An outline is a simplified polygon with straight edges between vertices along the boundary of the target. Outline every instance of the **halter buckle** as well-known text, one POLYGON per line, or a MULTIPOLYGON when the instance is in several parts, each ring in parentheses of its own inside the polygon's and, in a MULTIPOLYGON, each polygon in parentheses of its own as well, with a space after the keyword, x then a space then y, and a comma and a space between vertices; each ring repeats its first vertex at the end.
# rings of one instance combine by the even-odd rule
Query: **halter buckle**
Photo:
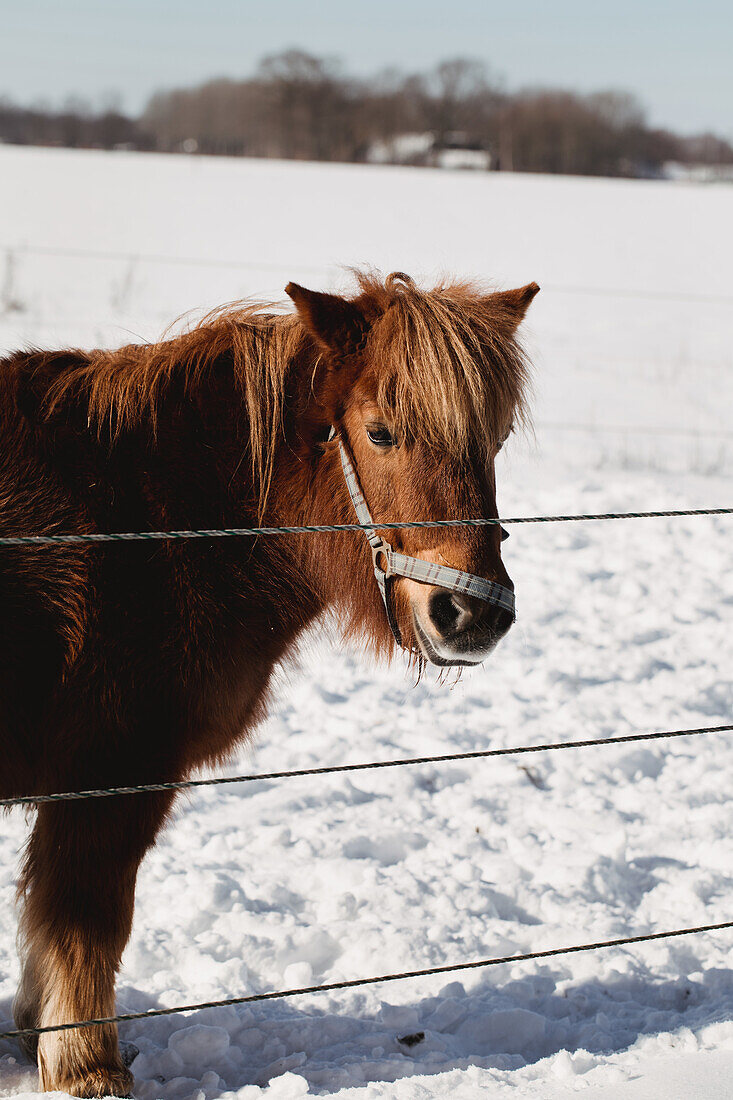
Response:
POLYGON ((372 554, 373 564, 375 574, 382 574, 383 579, 387 579, 391 574, 391 555, 392 549, 389 543, 380 537, 375 540, 370 540, 370 545, 372 554), (381 565, 380 560, 380 556, 384 557, 386 564, 386 568, 381 565))

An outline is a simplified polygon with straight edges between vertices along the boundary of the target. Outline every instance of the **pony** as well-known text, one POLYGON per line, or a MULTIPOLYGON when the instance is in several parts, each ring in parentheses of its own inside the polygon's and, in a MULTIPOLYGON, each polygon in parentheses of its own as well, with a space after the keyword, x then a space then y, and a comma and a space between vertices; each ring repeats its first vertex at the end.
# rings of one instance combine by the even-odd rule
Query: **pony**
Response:
MULTIPOLYGON (((338 452, 346 447, 375 522, 497 515, 494 458, 514 426, 526 418, 528 366, 516 333, 538 285, 501 292, 457 280, 422 290, 407 275, 360 272, 352 295, 327 294, 288 284, 294 312, 246 302, 221 308, 184 332, 156 343, 105 350, 19 351, 0 365, 0 536, 344 523, 355 519, 338 452)), ((207 540, 0 547, 0 798, 176 780, 226 759, 266 715, 272 673, 326 613, 376 655, 389 658, 398 650, 374 577, 368 544, 360 532, 207 540)), ((21 980, 13 1011, 19 1029, 115 1015, 115 979, 131 928, 137 868, 171 813, 173 793, 37 804, 19 882, 21 980)), ((513 618, 494 604, 404 576, 395 578, 390 603, 402 645, 418 664, 474 664, 484 660, 513 618)), ((32 1036, 24 1046, 38 1061, 42 1089, 83 1097, 128 1096, 134 1082, 120 1055, 116 1025, 104 1025, 32 1036)), ((512 590, 501 556, 499 527, 385 531, 390 546, 420 560, 464 570, 512 590)))

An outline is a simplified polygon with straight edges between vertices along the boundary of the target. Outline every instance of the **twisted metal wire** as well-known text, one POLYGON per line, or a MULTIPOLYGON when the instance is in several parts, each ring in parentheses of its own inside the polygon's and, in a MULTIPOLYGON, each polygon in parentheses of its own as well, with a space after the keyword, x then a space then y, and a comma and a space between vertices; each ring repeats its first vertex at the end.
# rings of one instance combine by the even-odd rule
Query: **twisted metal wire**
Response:
POLYGON ((650 519, 733 515, 733 507, 722 508, 667 510, 636 512, 534 516, 502 518, 490 517, 467 519, 385 522, 377 522, 370 525, 354 523, 186 530, 13 536, 0 537, 0 547, 142 541, 166 541, 219 538, 291 535, 318 533, 360 532, 378 530, 473 527, 520 524, 650 519))
POLYGON ((729 929, 733 928, 733 920, 719 923, 613 939, 459 963, 416 969, 364 978, 360 978, 262 993, 252 994, 166 1008, 162 1008, 54 1025, 9 1030, 0 1034, 0 1040, 120 1023, 162 1016, 297 996, 355 988, 386 982, 469 970, 604 949, 729 929))
POLYGON ((133 794, 172 791, 259 781, 266 781, 428 764, 472 760, 569 749, 573 749, 695 736, 733 731, 733 724, 721 725, 671 731, 649 732, 600 738, 509 747, 381 761, 336 765, 261 773, 94 789, 38 795, 19 796, 0 800, 0 809, 25 805, 29 806, 64 801, 81 800, 133 794))

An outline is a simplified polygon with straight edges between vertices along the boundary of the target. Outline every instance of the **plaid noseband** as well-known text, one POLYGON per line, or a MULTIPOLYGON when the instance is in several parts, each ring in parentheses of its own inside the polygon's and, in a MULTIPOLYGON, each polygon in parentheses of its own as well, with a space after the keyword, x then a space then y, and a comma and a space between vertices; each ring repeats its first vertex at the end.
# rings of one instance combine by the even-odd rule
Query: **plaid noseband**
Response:
MULTIPOLYGON (((338 440, 341 463, 346 483, 359 523, 366 527, 365 534, 371 546, 375 576, 381 593, 390 627, 398 644, 402 645, 401 634, 393 612, 390 596, 390 585, 392 577, 401 576, 426 584, 434 585, 481 599, 499 606, 516 618, 514 593, 502 585, 453 568, 436 564, 395 551, 376 531, 355 470, 343 441, 340 436, 338 440)), ((333 429, 331 439, 335 433, 333 429)))

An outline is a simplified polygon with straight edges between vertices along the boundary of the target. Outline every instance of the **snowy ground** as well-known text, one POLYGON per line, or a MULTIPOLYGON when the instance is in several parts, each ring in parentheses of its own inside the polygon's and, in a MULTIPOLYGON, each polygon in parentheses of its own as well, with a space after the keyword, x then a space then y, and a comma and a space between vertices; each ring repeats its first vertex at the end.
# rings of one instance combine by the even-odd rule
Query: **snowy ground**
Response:
MULTIPOLYGON (((427 277, 439 270, 488 276, 507 286, 536 279, 544 288, 531 313, 530 336, 537 363, 537 443, 514 443, 499 474, 503 514, 729 505, 733 452, 733 268, 728 260, 733 189, 639 183, 1 149, 0 165, 0 346, 111 343, 154 334, 181 312, 249 294, 277 297, 290 277, 322 288, 345 282, 336 264, 366 262, 427 277)), ((733 909, 733 734, 669 742, 207 790, 190 796, 141 873, 136 923, 119 986, 119 1009, 138 1010, 726 920, 733 909)), ((486 970, 128 1024, 121 1033, 141 1050, 133 1065, 139 1100, 267 1096, 284 1100, 308 1094, 352 1099, 498 1096, 637 1100, 721 1097, 733 1093, 733 933, 720 933, 486 970), (418 1031, 425 1039, 409 1048, 399 1038, 418 1031)), ((258 771, 731 722, 733 594, 729 519, 516 527, 505 555, 518 592, 519 622, 489 663, 448 687, 429 677, 415 687, 403 667, 373 667, 358 654, 313 638, 283 678, 276 705, 254 748, 231 768, 258 771)), ((5 1030, 17 977, 12 890, 27 823, 18 813, 6 819, 0 873, 0 1030, 5 1030)), ((37 1075, 12 1042, 0 1043, 0 1095, 37 1095, 37 1075)))

